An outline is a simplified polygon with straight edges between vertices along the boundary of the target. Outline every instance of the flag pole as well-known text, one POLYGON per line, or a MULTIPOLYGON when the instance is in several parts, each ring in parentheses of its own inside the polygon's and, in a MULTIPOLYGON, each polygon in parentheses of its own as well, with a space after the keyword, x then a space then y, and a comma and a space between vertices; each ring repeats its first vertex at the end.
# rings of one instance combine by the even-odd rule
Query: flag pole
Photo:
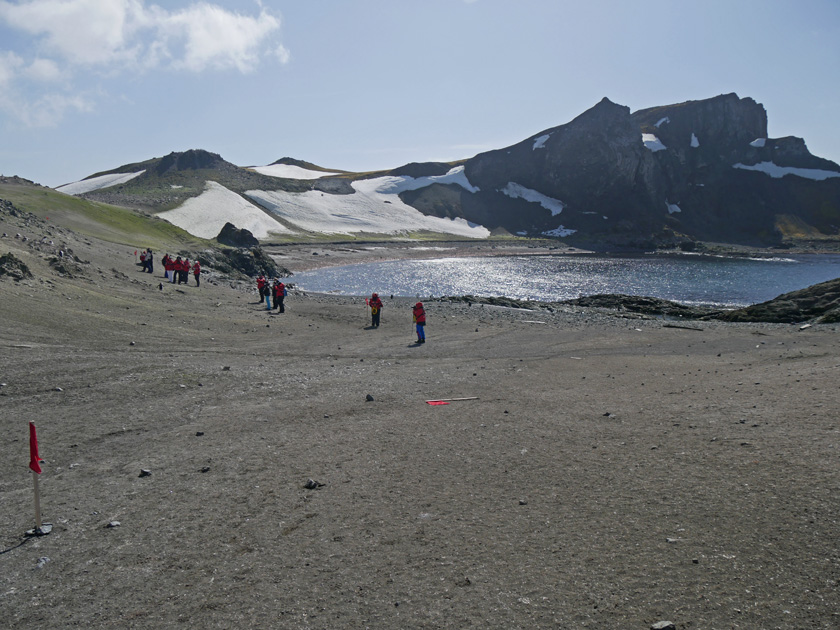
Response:
POLYGON ((34 495, 35 517, 36 532, 41 532, 42 530, 41 510, 40 505, 39 476, 34 470, 32 472, 34 483, 34 495))
POLYGON ((29 422, 30 444, 30 462, 29 466, 33 474, 34 492, 35 520, 36 528, 26 532, 26 536, 40 536, 49 534, 52 529, 52 525, 47 523, 42 523, 40 504, 39 476, 42 471, 40 465, 41 460, 38 451, 36 428, 33 422, 29 422))

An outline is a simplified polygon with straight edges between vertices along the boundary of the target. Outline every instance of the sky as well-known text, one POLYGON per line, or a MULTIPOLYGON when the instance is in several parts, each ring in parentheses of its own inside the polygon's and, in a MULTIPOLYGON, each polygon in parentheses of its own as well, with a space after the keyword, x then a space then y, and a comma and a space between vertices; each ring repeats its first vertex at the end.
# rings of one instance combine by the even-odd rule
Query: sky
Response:
POLYGON ((54 187, 127 164, 190 149, 205 149, 241 166, 262 166, 288 156, 331 169, 364 171, 394 168, 410 162, 452 161, 510 145, 575 118, 604 97, 635 110, 734 92, 762 103, 768 111, 769 137, 800 136, 814 154, 840 163, 840 2, 829 0, 166 0, 0 0, 0 172, 54 187))

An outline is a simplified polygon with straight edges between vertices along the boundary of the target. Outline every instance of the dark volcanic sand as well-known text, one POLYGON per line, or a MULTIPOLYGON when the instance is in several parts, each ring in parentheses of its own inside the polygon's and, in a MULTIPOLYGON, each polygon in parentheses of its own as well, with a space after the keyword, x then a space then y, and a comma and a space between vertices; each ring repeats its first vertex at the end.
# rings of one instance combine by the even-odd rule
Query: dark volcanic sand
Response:
POLYGON ((838 337, 835 327, 702 323, 694 330, 664 327, 659 319, 627 319, 580 309, 552 313, 428 302, 427 345, 414 346, 409 300, 386 300, 380 329, 370 330, 363 300, 290 294, 285 315, 266 313, 251 294, 207 275, 200 289, 167 285, 139 272, 126 248, 74 239, 76 255, 91 262, 77 279, 60 278, 29 243, 0 239, 0 254, 11 251, 29 265, 36 277, 19 283, 0 277, 0 609, 4 628, 156 628, 177 626, 200 628, 645 628, 667 619, 680 628, 840 628, 838 337), (27 540, 22 534, 34 525, 27 422, 37 422, 44 473, 40 476, 44 520, 55 524, 51 535, 27 540), (479 397, 433 408, 427 398, 479 397))

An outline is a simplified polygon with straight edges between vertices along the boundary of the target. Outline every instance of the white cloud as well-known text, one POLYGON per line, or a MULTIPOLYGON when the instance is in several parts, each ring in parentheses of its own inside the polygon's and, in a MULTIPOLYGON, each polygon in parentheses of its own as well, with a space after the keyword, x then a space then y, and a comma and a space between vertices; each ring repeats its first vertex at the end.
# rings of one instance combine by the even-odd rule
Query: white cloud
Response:
POLYGON ((26 76, 35 80, 45 82, 52 82, 61 78, 62 74, 57 63, 49 59, 35 59, 25 71, 26 76))
POLYGON ((167 62, 173 67, 195 71, 223 68, 234 68, 242 72, 252 71, 264 55, 288 60, 288 51, 271 41, 280 29, 280 19, 262 8, 256 17, 240 14, 206 2, 195 3, 182 10, 169 11, 157 5, 148 5, 142 0, 30 0, 18 3, 0 0, 0 20, 13 28, 37 37, 56 58, 80 66, 162 65, 167 62))
POLYGON ((20 71, 20 69, 24 64, 24 60, 13 52, 0 52, 0 87, 4 87, 11 83, 20 71))
POLYGON ((52 126, 69 110, 90 111, 93 106, 89 98, 69 93, 73 79, 90 69, 111 76, 158 68, 195 72, 214 70, 233 70, 243 73, 253 72, 264 59, 287 64, 290 53, 279 41, 280 19, 258 4, 260 14, 253 16, 231 11, 212 3, 200 1, 178 10, 169 10, 142 0, 0 0, 0 23, 22 35, 24 44, 13 50, 0 50, 0 109, 27 125, 52 126), (44 84, 65 80, 65 93, 44 93, 44 84))
POLYGON ((262 42, 281 25, 279 19, 263 10, 257 18, 234 14, 217 6, 203 3, 194 5, 183 11, 162 16, 159 23, 159 29, 162 37, 182 47, 182 55, 174 60, 175 67, 196 71, 212 68, 221 69, 234 68, 242 72, 251 72, 259 62, 262 42))

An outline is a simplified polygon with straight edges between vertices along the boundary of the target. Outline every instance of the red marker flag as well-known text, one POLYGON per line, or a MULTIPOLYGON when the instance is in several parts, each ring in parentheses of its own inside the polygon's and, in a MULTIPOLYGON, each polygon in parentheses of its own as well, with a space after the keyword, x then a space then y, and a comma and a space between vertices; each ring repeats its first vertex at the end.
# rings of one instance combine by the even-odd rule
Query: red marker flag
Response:
POLYGON ((41 460, 38 453, 38 445, 37 441, 36 428, 33 422, 29 422, 30 432, 30 461, 29 468, 34 472, 38 474, 43 473, 40 464, 41 460))

